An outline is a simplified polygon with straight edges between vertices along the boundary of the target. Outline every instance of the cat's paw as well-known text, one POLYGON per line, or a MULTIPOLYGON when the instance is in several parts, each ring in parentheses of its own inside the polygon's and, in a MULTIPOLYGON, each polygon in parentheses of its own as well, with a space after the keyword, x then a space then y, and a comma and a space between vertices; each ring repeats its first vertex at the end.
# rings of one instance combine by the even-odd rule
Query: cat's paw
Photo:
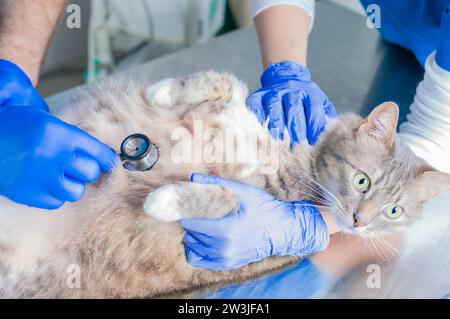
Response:
POLYGON ((173 185, 166 185, 150 193, 149 194, 144 204, 144 211, 150 216, 157 219, 165 222, 169 222, 176 221, 181 219, 179 200, 177 193, 177 187, 173 185))
POLYGON ((148 87, 145 92, 145 96, 150 105, 164 107, 170 107, 174 105, 176 101, 175 100, 176 98, 171 89, 177 86, 177 80, 173 79, 167 79, 156 83, 148 87))

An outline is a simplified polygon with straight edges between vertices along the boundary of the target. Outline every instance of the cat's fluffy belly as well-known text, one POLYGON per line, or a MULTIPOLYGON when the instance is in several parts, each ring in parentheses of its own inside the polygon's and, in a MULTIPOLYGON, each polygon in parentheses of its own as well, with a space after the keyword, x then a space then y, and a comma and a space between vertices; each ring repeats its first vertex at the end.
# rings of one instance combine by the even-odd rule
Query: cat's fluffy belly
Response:
POLYGON ((171 79, 152 85, 124 78, 118 78, 79 92, 69 104, 58 114, 62 119, 79 127, 118 150, 123 138, 134 133, 141 133, 150 137, 160 150, 160 158, 151 170, 143 172, 131 172, 120 166, 89 188, 81 202, 68 203, 58 211, 50 212, 24 207, 0 198, 0 297, 148 297, 174 294, 199 287, 246 279, 283 266, 298 259, 293 257, 272 257, 236 270, 219 272, 196 268, 187 263, 183 243, 184 231, 175 220, 182 218, 202 217, 217 218, 234 211, 239 203, 231 191, 220 186, 189 183, 189 177, 194 172, 216 175, 241 181, 264 189, 281 200, 297 201, 308 200, 333 210, 342 225, 349 230, 365 223, 366 230, 375 233, 399 230, 418 219, 422 203, 448 188, 450 178, 428 166, 395 138, 397 109, 390 103, 382 104, 365 119, 355 115, 343 116, 321 136, 314 149, 305 142, 291 150, 288 138, 282 142, 273 140, 268 131, 245 106, 246 86, 231 75, 208 72, 177 79, 171 79), (386 218, 384 207, 393 203, 402 206, 404 213, 400 220, 386 218), (354 177, 362 173, 372 180, 371 187, 362 192, 355 188, 354 177), (227 143, 230 134, 233 140, 248 140, 252 143, 227 143), (253 154, 254 148, 261 152, 253 154))
MULTIPOLYGON (((175 220, 192 217, 221 217, 234 210, 237 204, 234 194, 230 191, 214 185, 195 185, 188 182, 191 172, 201 172, 242 180, 260 187, 278 182, 278 176, 260 176, 258 161, 206 164, 202 161, 175 162, 172 152, 177 141, 173 139, 173 133, 181 129, 195 139, 194 121, 200 121, 204 129, 212 127, 218 130, 229 128, 231 132, 242 137, 248 133, 260 140, 270 138, 268 133, 245 107, 246 86, 232 76, 209 72, 177 80, 166 80, 152 86, 125 78, 104 83, 86 91, 82 90, 58 114, 62 119, 83 129, 118 150, 121 141, 130 134, 139 132, 148 135, 160 150, 160 159, 149 172, 131 172, 120 166, 95 185, 90 185, 83 199, 76 203, 69 203, 54 213, 21 206, 4 199, 0 202, 0 248, 2 252, 0 256, 0 296, 5 297, 144 297, 165 295, 217 283, 242 280, 291 263, 295 258, 271 258, 235 271, 215 272, 196 268, 189 265, 184 254, 183 231, 175 220), (67 282, 73 265, 80 269, 79 289, 71 289, 67 282)), ((236 145, 235 153, 248 153, 244 145, 236 145)), ((212 144, 214 148, 220 147, 220 140, 216 137, 212 144)), ((279 198, 286 197, 286 191, 279 189, 279 198)), ((276 147, 283 148, 285 144, 276 143, 276 147)))

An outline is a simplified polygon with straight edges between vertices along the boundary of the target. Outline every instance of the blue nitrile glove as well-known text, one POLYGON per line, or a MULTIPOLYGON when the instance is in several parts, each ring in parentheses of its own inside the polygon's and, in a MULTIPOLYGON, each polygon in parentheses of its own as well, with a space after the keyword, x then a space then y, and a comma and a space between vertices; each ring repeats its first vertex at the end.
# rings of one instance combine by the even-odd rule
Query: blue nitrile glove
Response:
POLYGON ((108 172, 116 165, 116 154, 106 145, 81 130, 58 119, 47 112, 31 106, 1 106, 0 111, 0 194, 7 197, 16 202, 39 208, 56 209, 63 205, 65 201, 78 201, 85 192, 85 184, 96 181, 99 177, 101 171, 108 172))
POLYGON ((261 77, 262 88, 253 93, 247 100, 247 105, 257 116, 261 124, 269 117, 269 122, 268 127, 274 137, 284 139, 284 132, 286 127, 291 138, 292 145, 299 143, 306 138, 311 145, 315 144, 318 138, 325 127, 327 117, 335 117, 337 114, 334 106, 322 91, 317 84, 312 81, 309 69, 295 62, 290 61, 270 64, 261 77))
POLYGON ((33 86, 31 81, 27 75, 15 64, 9 61, 0 59, 0 107, 5 105, 12 106, 24 106, 28 105, 48 111, 48 107, 45 101, 33 86))
POLYGON ((58 119, 51 115, 45 102, 39 94, 33 87, 28 77, 16 65, 3 60, 0 63, 0 194, 16 202, 39 208, 55 209, 63 205, 65 201, 75 201, 81 198, 85 190, 85 184, 96 181, 99 177, 101 171, 108 172, 116 165, 117 155, 106 145, 81 130, 58 119))
MULTIPOLYGON (((380 15, 381 21, 379 30, 384 39, 411 50, 423 67, 427 57, 436 49, 440 33, 441 18, 447 4, 448 0, 418 0, 414 1, 408 0, 360 0, 365 8, 371 4, 379 5, 380 11, 380 15)), ((368 12, 369 16, 373 12, 368 12)))
POLYGON ((186 253, 188 260, 192 265, 213 270, 223 270, 237 268, 270 256, 303 256, 312 254, 325 249, 329 242, 329 236, 328 229, 318 209, 309 202, 284 202, 277 199, 268 193, 255 187, 238 182, 222 178, 200 174, 194 174, 190 177, 193 182, 205 184, 214 184, 226 187, 233 191, 240 200, 240 205, 237 211, 221 219, 213 219, 197 218, 179 221, 187 232, 185 236, 186 253))

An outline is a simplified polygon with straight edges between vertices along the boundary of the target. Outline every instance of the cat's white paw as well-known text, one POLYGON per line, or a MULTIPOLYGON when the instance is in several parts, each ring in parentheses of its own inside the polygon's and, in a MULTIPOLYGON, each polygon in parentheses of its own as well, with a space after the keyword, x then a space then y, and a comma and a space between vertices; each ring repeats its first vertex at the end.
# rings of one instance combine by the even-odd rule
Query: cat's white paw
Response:
POLYGON ((182 217, 180 213, 179 200, 177 193, 176 187, 173 185, 166 185, 150 193, 149 194, 144 204, 144 211, 150 216, 159 220, 166 222, 170 222, 180 220, 182 217))
POLYGON ((175 98, 172 93, 172 89, 176 84, 177 81, 174 79, 167 79, 156 83, 150 86, 146 89, 145 96, 149 103, 152 105, 167 107, 173 106, 175 103, 175 98))

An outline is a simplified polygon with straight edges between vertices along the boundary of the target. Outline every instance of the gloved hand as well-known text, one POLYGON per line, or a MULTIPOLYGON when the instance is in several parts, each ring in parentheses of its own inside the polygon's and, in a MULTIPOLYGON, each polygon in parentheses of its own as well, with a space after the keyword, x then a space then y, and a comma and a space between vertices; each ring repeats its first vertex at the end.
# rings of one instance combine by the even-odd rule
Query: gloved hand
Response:
POLYGON ((14 106, 23 106, 28 105, 39 108, 48 112, 48 107, 45 101, 33 86, 31 81, 27 75, 15 64, 9 61, 0 59, 0 107, 5 105, 14 106))
POLYGON ((315 143, 325 127, 327 117, 335 117, 337 114, 334 106, 322 91, 317 84, 312 81, 309 69, 294 62, 289 62, 273 63, 265 70, 261 77, 262 88, 253 93, 247 100, 247 105, 257 116, 261 124, 269 117, 269 122, 268 127, 272 134, 275 138, 284 139, 284 133, 286 127, 292 141, 291 146, 302 141, 306 138, 311 146, 315 143))
POLYGON ((29 106, 1 106, 0 114, 0 194, 7 197, 16 202, 39 208, 56 209, 63 205, 65 201, 77 201, 83 196, 85 189, 85 184, 96 181, 100 175, 100 171, 109 172, 115 165, 117 156, 109 147, 81 130, 58 119, 43 110, 29 106))
POLYGON ((12 63, 4 60, 0 60, 0 194, 7 197, 16 202, 39 208, 55 209, 63 205, 65 201, 75 201, 81 198, 85 190, 85 184, 96 181, 100 175, 100 171, 108 172, 114 167, 118 156, 106 145, 81 130, 62 121, 49 114, 47 105, 43 99, 36 90, 27 76, 19 67, 12 63))
POLYGON ((196 218, 179 221, 186 230, 185 241, 187 258, 192 265, 204 268, 216 270, 234 269, 270 256, 304 256, 323 250, 327 247, 329 240, 328 229, 318 209, 309 202, 284 202, 277 199, 266 192, 255 187, 227 179, 199 174, 192 174, 191 180, 198 183, 219 185, 231 189, 240 200, 240 205, 237 211, 221 219, 212 219, 196 218))

